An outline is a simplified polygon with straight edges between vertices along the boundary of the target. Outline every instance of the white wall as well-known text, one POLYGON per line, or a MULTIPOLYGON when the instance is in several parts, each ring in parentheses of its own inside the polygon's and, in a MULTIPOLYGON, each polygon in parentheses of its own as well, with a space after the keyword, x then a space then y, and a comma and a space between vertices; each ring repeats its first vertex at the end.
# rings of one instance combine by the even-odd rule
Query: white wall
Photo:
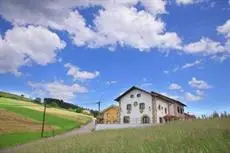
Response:
POLYGON ((130 116, 130 124, 139 124, 141 123, 141 119, 143 116, 144 115, 148 115, 150 119, 150 123, 152 123, 152 116, 153 118, 152 111, 152 96, 146 93, 136 89, 134 89, 127 94, 123 96, 120 100, 120 121, 122 125, 123 123, 123 117, 126 116, 130 116), (145 108, 143 112, 144 113, 141 113, 139 107, 139 103, 145 103, 145 108), (127 104, 131 104, 132 106, 131 112, 129 115, 127 112, 127 104), (138 103, 138 104, 135 108, 134 103, 136 100, 138 103), (139 97, 138 99, 137 94, 141 93, 141 97, 139 97), (132 94, 135 96, 132 98, 130 98, 131 93, 132 94))
POLYGON ((168 108, 169 103, 166 101, 162 99, 156 98, 156 106, 157 112, 156 110, 157 114, 157 123, 160 123, 160 119, 158 118, 162 117, 163 121, 164 123, 164 121, 163 117, 169 113, 169 106, 168 108), (159 111, 158 107, 160 104, 161 109, 159 111), (167 113, 165 113, 165 108, 167 108, 167 113))

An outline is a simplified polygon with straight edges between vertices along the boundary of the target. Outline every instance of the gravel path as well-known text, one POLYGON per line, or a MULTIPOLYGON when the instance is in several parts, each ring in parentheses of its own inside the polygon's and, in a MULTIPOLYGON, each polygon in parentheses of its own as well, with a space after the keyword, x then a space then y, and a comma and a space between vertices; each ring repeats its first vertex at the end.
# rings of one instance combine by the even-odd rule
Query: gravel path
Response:
POLYGON ((57 135, 54 137, 45 138, 37 141, 24 144, 18 145, 12 148, 9 148, 0 150, 0 153, 16 153, 18 149, 22 148, 28 145, 44 141, 48 141, 64 139, 68 137, 70 137, 76 135, 87 133, 93 132, 92 131, 94 128, 95 130, 95 120, 92 121, 88 124, 78 129, 75 129, 71 131, 58 135, 57 135))

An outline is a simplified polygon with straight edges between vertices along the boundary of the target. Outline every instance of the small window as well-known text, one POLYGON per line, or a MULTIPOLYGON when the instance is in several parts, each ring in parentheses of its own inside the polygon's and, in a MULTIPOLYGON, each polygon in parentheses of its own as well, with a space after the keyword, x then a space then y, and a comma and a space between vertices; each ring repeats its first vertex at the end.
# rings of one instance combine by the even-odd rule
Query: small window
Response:
POLYGON ((130 117, 128 116, 124 116, 123 121, 125 123, 130 123, 130 117))
POLYGON ((181 108, 177 107, 177 112, 180 113, 180 109, 181 108))
POLYGON ((181 108, 181 114, 183 114, 184 110, 185 109, 181 108))
POLYGON ((127 104, 127 109, 129 112, 132 108, 132 105, 131 104, 127 104))
POLYGON ((139 109, 142 110, 146 109, 145 108, 145 103, 140 103, 139 105, 139 109))
POLYGON ((161 108, 160 104, 159 106, 158 104, 158 110, 162 109, 161 108))
POLYGON ((138 95, 137 93, 137 97, 141 97, 141 96, 140 92, 138 95))
POLYGON ((165 108, 165 114, 167 114, 167 108, 165 108))
POLYGON ((130 98, 134 98, 134 95, 132 94, 131 93, 130 98))

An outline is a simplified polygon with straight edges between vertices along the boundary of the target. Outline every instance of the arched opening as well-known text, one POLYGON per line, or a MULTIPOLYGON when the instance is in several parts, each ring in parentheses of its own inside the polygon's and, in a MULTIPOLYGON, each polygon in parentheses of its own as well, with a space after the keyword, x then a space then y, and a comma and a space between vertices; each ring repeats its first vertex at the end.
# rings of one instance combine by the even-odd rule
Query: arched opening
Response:
POLYGON ((142 117, 142 124, 150 124, 150 120, 149 116, 146 115, 142 117))

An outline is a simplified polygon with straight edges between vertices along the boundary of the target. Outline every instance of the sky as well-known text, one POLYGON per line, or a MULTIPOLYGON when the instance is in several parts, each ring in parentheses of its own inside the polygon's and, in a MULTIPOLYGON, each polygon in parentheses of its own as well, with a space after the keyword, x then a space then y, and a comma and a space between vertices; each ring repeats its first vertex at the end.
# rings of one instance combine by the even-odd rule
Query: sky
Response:
POLYGON ((98 108, 96 104, 90 104, 101 100, 103 108, 116 103, 114 99, 127 89, 134 85, 149 91, 154 91, 179 100, 187 105, 186 111, 197 115, 208 114, 214 111, 230 111, 230 1, 226 0, 65 0, 42 0, 38 1, 30 0, 0 0, 0 90, 21 94, 30 97, 49 97, 61 99, 67 102, 94 109, 98 108))

